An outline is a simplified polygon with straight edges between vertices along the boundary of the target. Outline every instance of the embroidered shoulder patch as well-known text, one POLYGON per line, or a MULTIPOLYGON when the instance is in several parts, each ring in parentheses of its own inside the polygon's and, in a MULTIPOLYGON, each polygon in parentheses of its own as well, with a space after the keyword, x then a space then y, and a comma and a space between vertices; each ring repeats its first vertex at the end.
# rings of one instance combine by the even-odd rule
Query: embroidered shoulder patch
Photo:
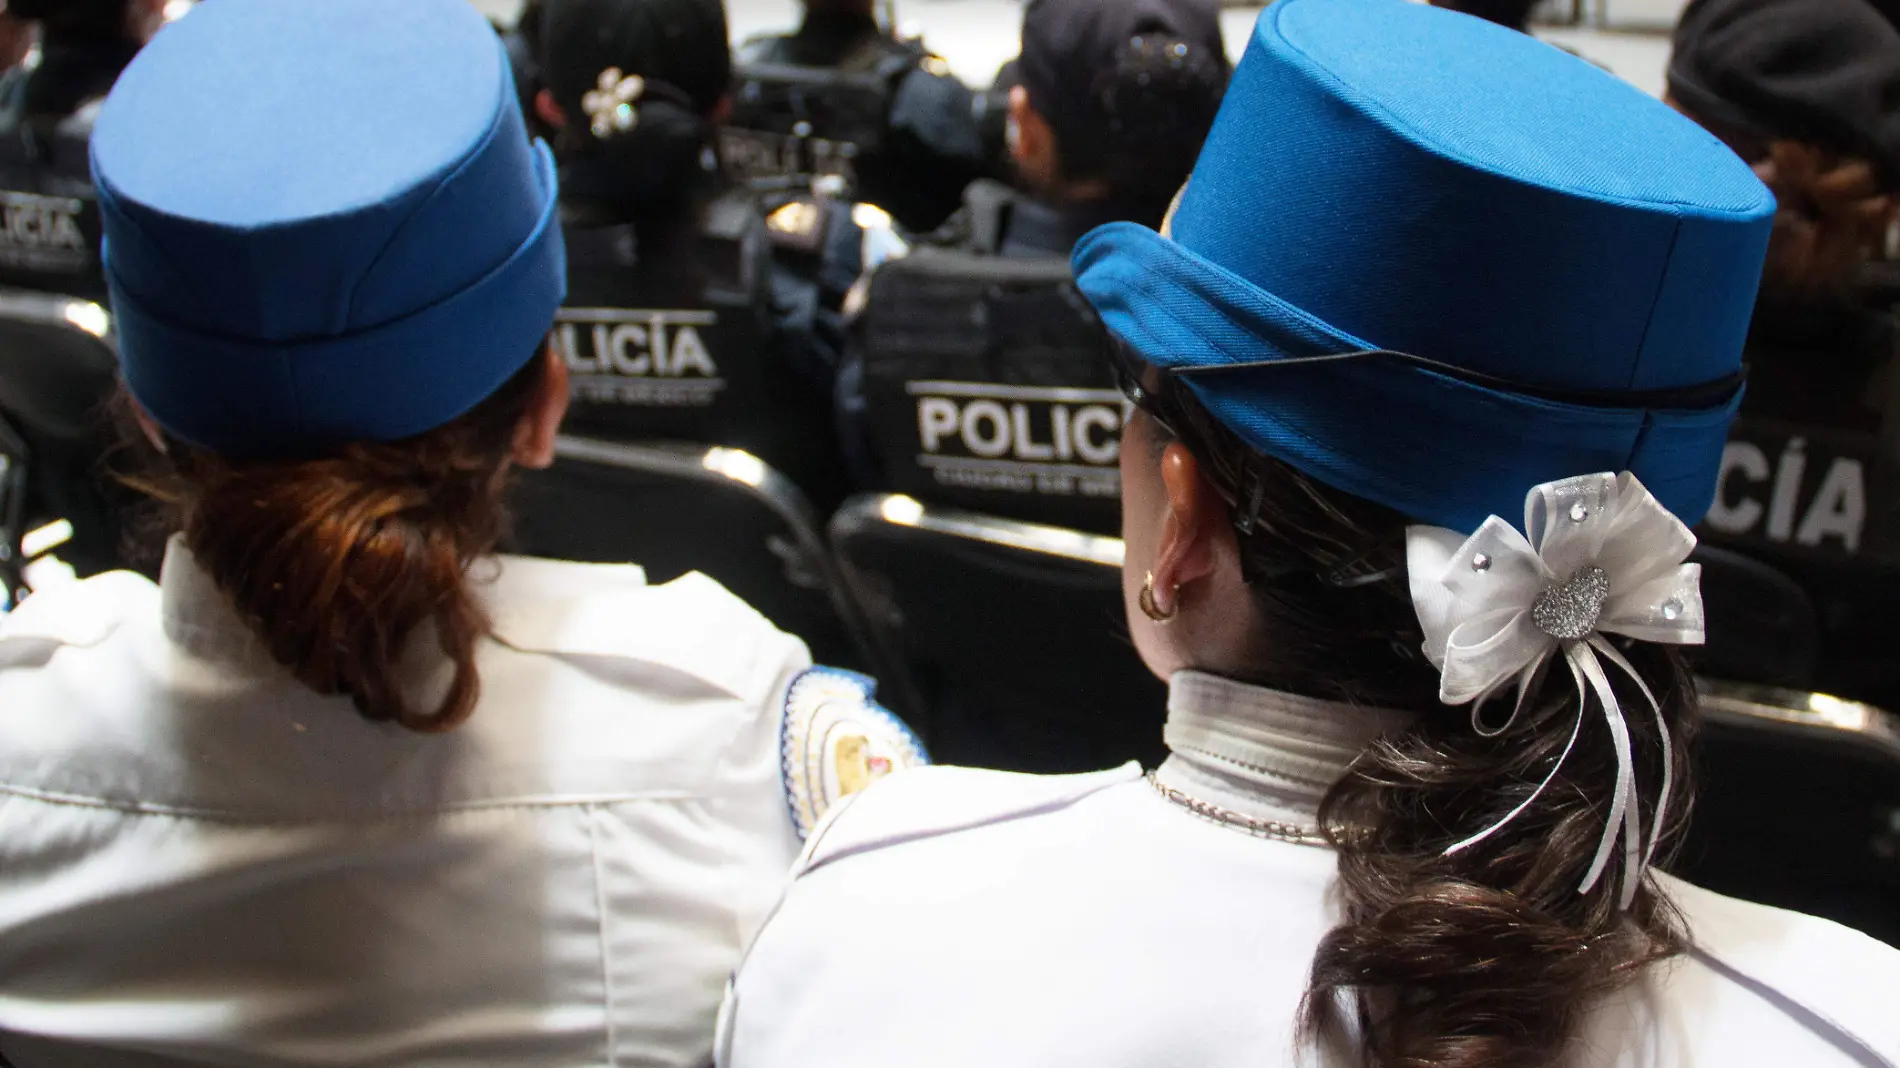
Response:
POLYGON ((923 745, 905 723, 874 700, 875 682, 869 677, 839 669, 816 667, 797 675, 788 690, 781 729, 781 769, 790 814, 802 841, 832 804, 893 772, 930 763, 923 745))

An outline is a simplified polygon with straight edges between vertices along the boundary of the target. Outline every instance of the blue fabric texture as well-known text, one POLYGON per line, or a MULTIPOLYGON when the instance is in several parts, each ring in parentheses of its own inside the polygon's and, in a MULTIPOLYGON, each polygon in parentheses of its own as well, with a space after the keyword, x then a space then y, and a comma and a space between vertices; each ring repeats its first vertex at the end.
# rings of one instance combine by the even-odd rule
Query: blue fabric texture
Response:
POLYGON ((351 440, 397 440, 435 429, 478 405, 538 353, 565 291, 565 267, 554 166, 546 147, 529 142, 501 41, 465 0, 247 0, 204 5, 160 34, 127 69, 101 111, 91 145, 106 237, 105 262, 127 386, 161 426, 187 441, 230 455, 305 456, 351 440))
MULTIPOLYGON (((1694 123, 1587 62, 1486 21, 1401 0, 1281 0, 1264 11, 1166 237, 1134 224, 1114 223, 1086 235, 1073 256, 1078 282, 1110 327, 1156 366, 1178 368, 1377 348, 1397 350, 1528 386, 1575 391, 1654 391, 1708 384, 1738 369, 1775 203, 1745 163, 1694 123)), ((1672 512, 1692 524, 1708 510, 1734 402, 1699 412, 1566 405, 1486 388, 1406 364, 1375 360, 1233 373, 1188 381, 1208 409, 1255 447, 1334 487, 1392 507, 1419 521, 1470 532, 1489 516, 1519 517, 1527 490, 1541 482, 1601 471, 1633 471, 1672 512)))

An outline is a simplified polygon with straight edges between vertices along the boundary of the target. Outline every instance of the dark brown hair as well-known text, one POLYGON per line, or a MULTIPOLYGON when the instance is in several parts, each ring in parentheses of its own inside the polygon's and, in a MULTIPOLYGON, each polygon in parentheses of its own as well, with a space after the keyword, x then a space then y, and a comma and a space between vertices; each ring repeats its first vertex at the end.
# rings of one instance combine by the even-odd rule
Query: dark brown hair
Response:
MULTIPOLYGON (((1444 850, 1497 822, 1524 800, 1559 758, 1580 711, 1571 676, 1561 668, 1543 673, 1511 729, 1488 739, 1472 729, 1469 710, 1441 705, 1405 575, 1405 518, 1389 509, 1334 490, 1246 446, 1177 383, 1164 379, 1154 403, 1228 503, 1259 501, 1251 530, 1240 534, 1241 563, 1254 598, 1260 634, 1247 681, 1310 696, 1414 713, 1411 724, 1376 741, 1330 791, 1319 811, 1323 831, 1338 850, 1344 920, 1321 941, 1313 966, 1301 1024, 1309 1039, 1333 1045, 1357 1030, 1365 1063, 1383 1068, 1541 1068, 1561 1060, 1593 1006, 1649 965, 1681 951, 1684 936, 1672 907, 1646 884, 1627 913, 1617 910, 1616 865, 1591 894, 1579 894, 1610 808, 1617 761, 1606 732, 1585 727, 1550 788, 1502 830, 1451 857, 1444 850)), ((1678 655, 1659 646, 1618 642, 1660 701, 1677 754, 1665 841, 1679 834, 1690 788, 1686 750, 1697 714, 1692 683, 1678 655)), ((1649 829, 1662 772, 1657 724, 1640 694, 1619 689, 1633 741, 1645 830, 1649 829)))
POLYGON ((1854 302, 1859 269, 1869 258, 1876 258, 1900 205, 1900 194, 1874 162, 1801 140, 1765 135, 1696 111, 1672 92, 1664 101, 1714 134, 1745 160, 1776 197, 1777 207, 1762 282, 1763 295, 1776 300, 1828 305, 1854 302))
POLYGON ((1769 144, 1767 157, 1754 165, 1757 173, 1776 196, 1777 208, 1763 280, 1764 292, 1811 300, 1852 301, 1860 269, 1881 247, 1900 200, 1891 189, 1882 189, 1880 171, 1867 160, 1844 158, 1811 145, 1779 139, 1769 144))
POLYGON ((124 481, 157 501, 162 532, 181 532, 186 545, 277 660, 318 694, 347 694, 364 716, 424 733, 448 732, 468 718, 480 693, 475 651, 491 624, 471 588, 469 566, 492 550, 506 529, 505 493, 516 430, 547 371, 546 357, 537 355, 494 395, 448 425, 404 441, 352 443, 308 460, 236 460, 172 439, 162 455, 147 442, 123 391, 117 406, 124 444, 115 463, 124 481), (435 708, 417 708, 401 667, 415 639, 432 638, 453 668, 451 684, 435 708))

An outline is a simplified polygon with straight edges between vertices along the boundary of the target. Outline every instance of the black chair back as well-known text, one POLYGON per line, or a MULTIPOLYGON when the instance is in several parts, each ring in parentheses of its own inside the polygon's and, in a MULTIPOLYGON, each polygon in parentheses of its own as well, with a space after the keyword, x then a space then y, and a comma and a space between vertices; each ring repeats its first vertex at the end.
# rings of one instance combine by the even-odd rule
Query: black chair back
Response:
POLYGON ((112 435, 101 419, 101 409, 116 388, 118 366, 109 313, 98 304, 62 295, 0 288, 0 415, 5 417, 32 456, 24 508, 27 522, 71 521, 75 534, 58 554, 83 576, 121 566, 118 510, 98 468, 112 435))
POLYGON ((1164 757, 1165 687, 1146 670, 1130 644, 1122 608, 1120 540, 1063 529, 929 507, 905 496, 866 496, 849 500, 829 526, 847 583, 906 667, 926 709, 912 716, 938 762, 1048 773, 1099 770, 1134 758, 1152 765, 1164 757))
POLYGON ((1802 689, 1813 689, 1820 652, 1820 622, 1810 595, 1804 587, 1775 566, 1733 550, 1704 544, 1698 547, 1692 559, 1703 567, 1701 585, 1709 622, 1707 644, 1695 654, 1699 672, 1707 676, 1730 681, 1802 689))
POLYGON ((1814 694, 1704 681, 1702 698, 1704 726, 1699 748, 1699 788, 1688 839, 1672 870, 1717 892, 1830 918, 1900 947, 1900 717, 1874 707, 1814 694))
MULTIPOLYGON (((563 436, 553 469, 526 473, 516 489, 514 550, 532 555, 590 562, 631 562, 643 566, 651 582, 662 583, 694 570, 710 575, 786 631, 805 639, 817 661, 878 673, 879 666, 861 615, 849 598, 807 502, 789 480, 750 454, 732 449, 675 443, 626 444, 563 436)), ((888 704, 902 704, 902 695, 885 691, 888 704)))

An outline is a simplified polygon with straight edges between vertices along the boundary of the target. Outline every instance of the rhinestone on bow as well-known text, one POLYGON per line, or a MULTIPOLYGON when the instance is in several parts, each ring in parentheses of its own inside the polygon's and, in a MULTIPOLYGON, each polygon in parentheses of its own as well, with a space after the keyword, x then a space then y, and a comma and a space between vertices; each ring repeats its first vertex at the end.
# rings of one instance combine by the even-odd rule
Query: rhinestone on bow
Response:
POLYGON ((638 112, 634 106, 645 93, 645 81, 640 75, 624 75, 618 67, 610 67, 601 73, 597 82, 597 89, 584 95, 582 105, 591 118, 591 129, 595 137, 604 139, 617 132, 626 133, 638 125, 638 112))
POLYGON ((1610 594, 1610 578, 1601 567, 1591 565, 1580 569, 1565 581, 1547 588, 1534 601, 1530 610, 1531 620, 1538 629, 1555 638, 1566 641, 1582 639, 1595 630, 1604 604, 1610 594))

